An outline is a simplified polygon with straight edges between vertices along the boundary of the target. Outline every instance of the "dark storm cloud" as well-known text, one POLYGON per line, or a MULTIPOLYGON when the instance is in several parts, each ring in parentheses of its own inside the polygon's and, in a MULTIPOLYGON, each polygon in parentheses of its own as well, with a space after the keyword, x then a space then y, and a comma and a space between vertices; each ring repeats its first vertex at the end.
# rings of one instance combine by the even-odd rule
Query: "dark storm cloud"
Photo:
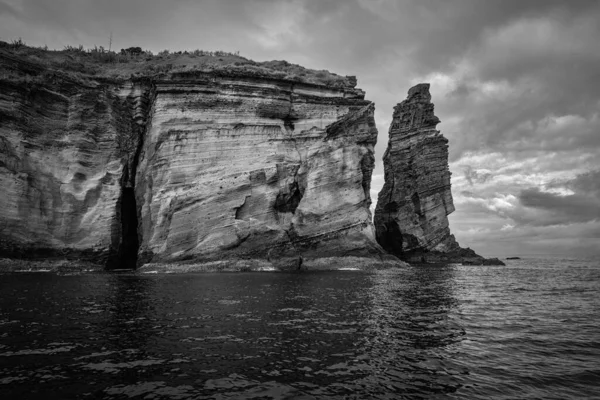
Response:
POLYGON ((600 219, 600 204, 599 199, 583 195, 577 194, 563 196, 551 193, 543 192, 536 188, 532 188, 521 191, 519 195, 519 201, 523 206, 543 211, 534 221, 528 213, 520 216, 521 221, 534 225, 546 225, 569 224, 576 222, 596 221, 600 219))
POLYGON ((425 72, 447 70, 473 46, 479 43, 483 34, 498 28, 518 18, 531 17, 559 12, 567 16, 578 15, 597 5, 596 1, 524 1, 520 0, 486 1, 475 0, 451 1, 425 1, 421 0, 407 1, 379 1, 365 0, 359 2, 364 8, 389 21, 402 21, 403 35, 397 35, 398 30, 388 31, 383 28, 374 27, 378 36, 384 36, 386 43, 389 38, 394 43, 402 43, 414 49, 411 55, 418 69, 425 68, 425 72))
POLYGON ((443 104, 449 115, 460 115, 464 117, 456 127, 455 145, 451 148, 453 159, 459 158, 466 150, 490 149, 515 152, 534 149, 549 151, 559 151, 579 148, 600 147, 600 138, 597 134, 600 124, 598 120, 600 85, 596 84, 600 76, 600 23, 600 2, 567 2, 559 5, 549 3, 535 12, 526 13, 507 19, 498 27, 485 27, 462 55, 456 66, 446 70, 455 82, 454 87, 443 104))
POLYGON ((579 175, 574 179, 566 182, 565 186, 570 189, 578 193, 584 193, 596 197, 600 204, 600 170, 593 170, 579 175))

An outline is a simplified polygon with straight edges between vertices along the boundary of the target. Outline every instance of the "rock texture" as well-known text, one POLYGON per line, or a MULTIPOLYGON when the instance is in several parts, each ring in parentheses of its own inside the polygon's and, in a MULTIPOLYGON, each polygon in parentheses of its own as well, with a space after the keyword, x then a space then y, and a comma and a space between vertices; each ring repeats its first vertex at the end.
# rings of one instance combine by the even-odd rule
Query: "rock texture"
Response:
POLYGON ((385 184, 378 196, 374 219, 377 240, 385 250, 410 262, 459 262, 471 264, 491 263, 471 250, 461 248, 450 231, 447 215, 454 211, 448 164, 448 140, 435 128, 440 121, 435 115, 428 84, 419 84, 409 90, 407 99, 397 105, 394 109, 393 119, 390 127, 388 147, 384 155, 385 184))
POLYGON ((0 185, 4 192, 0 199, 0 248, 4 256, 23 257, 38 256, 48 257, 73 255, 78 258, 107 259, 111 252, 118 252, 121 226, 119 222, 120 211, 118 205, 121 199, 122 188, 128 184, 132 162, 131 158, 138 139, 132 125, 134 111, 128 92, 100 85, 81 85, 57 76, 50 76, 44 85, 0 81, 0 185))
POLYGON ((351 77, 342 85, 330 86, 238 73, 190 71, 123 81, 80 79, 0 54, 4 67, 18 69, 18 78, 0 79, 0 184, 4 192, 0 199, 0 257, 30 257, 87 259, 114 268, 146 263, 234 261, 254 259, 266 260, 281 267, 309 265, 311 260, 332 257, 387 257, 376 241, 371 219, 369 190, 377 135, 373 115, 375 110, 351 77))
POLYGON ((373 115, 373 103, 363 100, 364 92, 353 88, 337 89, 266 79, 204 75, 196 73, 175 75, 171 80, 157 82, 151 122, 142 150, 137 174, 136 199, 141 206, 140 221, 141 254, 143 262, 170 262, 190 259, 210 261, 224 258, 265 258, 277 263, 297 263, 300 256, 311 257, 362 255, 367 256, 382 253, 375 240, 371 222, 369 188, 374 161, 373 150, 377 135, 373 115))

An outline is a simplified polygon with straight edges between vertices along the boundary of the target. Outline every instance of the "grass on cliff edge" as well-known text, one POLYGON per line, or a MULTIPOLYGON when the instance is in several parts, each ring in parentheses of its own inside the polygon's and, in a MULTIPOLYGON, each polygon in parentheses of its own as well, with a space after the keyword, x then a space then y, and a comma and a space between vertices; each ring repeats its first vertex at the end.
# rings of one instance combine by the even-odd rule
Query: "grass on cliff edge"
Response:
POLYGON ((344 77, 325 70, 313 70, 283 61, 256 62, 234 53, 219 51, 208 51, 200 50, 171 52, 167 50, 162 51, 157 54, 134 47, 117 52, 98 47, 86 49, 82 46, 67 46, 62 50, 50 50, 46 47, 30 47, 20 39, 8 43, 0 40, 0 78, 27 81, 36 70, 52 70, 65 73, 75 80, 87 80, 97 78, 116 80, 122 80, 146 77, 160 79, 168 78, 178 73, 211 73, 227 75, 238 75, 262 77, 341 88, 355 87, 356 81, 354 77, 344 77), (26 64, 28 68, 20 68, 14 64, 26 64))

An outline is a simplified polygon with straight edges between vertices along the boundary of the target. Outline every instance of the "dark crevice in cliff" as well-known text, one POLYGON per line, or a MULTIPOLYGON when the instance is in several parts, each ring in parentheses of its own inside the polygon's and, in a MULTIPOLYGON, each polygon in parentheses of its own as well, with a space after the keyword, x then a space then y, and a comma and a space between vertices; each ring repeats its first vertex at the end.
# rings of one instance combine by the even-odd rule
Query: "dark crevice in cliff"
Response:
POLYGON ((112 240, 119 242, 113 245, 113 252, 110 256, 106 265, 106 269, 110 270, 115 269, 135 269, 137 264, 137 256, 139 248, 138 229, 138 211, 137 202, 135 196, 135 188, 127 185, 127 182, 133 182, 135 178, 129 179, 129 167, 125 166, 121 182, 121 193, 116 205, 117 209, 116 216, 118 225, 119 223, 117 237, 112 240))
POLYGON ((390 219, 384 224, 385 232, 378 232, 377 239, 382 248, 392 254, 399 256, 401 256, 403 239, 401 231, 396 221, 390 219))
POLYGON ((295 128, 294 123, 297 119, 290 115, 287 115, 287 116, 283 118, 284 124, 285 129, 288 131, 294 131, 295 128))
POLYGON ((365 197, 365 202, 367 210, 370 212, 371 200, 370 190, 371 186, 372 172, 374 168, 375 160, 373 153, 366 153, 361 159, 360 166, 362 174, 362 180, 361 184, 365 197))
POLYGON ((139 250, 141 242, 140 231, 138 230, 141 212, 141 207, 138 203, 136 196, 136 174, 144 143, 145 136, 151 122, 151 112, 155 97, 155 89, 153 84, 143 88, 140 95, 131 94, 126 98, 125 102, 129 116, 129 125, 127 135, 128 139, 121 149, 124 153, 126 160, 121 178, 121 194, 117 204, 117 210, 116 214, 119 225, 117 237, 113 237, 113 253, 109 258, 106 269, 133 269, 137 267, 139 250))
POLYGON ((303 194, 299 186, 297 181, 294 181, 290 188, 289 192, 285 193, 279 193, 276 198, 274 208, 279 212, 285 213, 288 212, 295 213, 296 210, 302 199, 303 194))
POLYGON ((138 223, 136 202, 134 188, 124 188, 121 195, 121 229, 122 239, 119 254, 119 268, 135 268, 137 261, 137 254, 139 247, 138 234, 137 229, 138 223))

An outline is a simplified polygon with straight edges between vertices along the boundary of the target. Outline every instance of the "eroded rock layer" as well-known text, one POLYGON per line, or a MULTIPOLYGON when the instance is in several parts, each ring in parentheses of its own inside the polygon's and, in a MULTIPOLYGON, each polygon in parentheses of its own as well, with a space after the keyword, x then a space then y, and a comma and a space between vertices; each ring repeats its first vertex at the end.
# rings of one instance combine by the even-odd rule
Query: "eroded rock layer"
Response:
POLYGON ((350 78, 347 85, 328 86, 237 74, 191 72, 125 81, 78 79, 31 65, 7 58, 18 71, 17 78, 0 79, 0 184, 4 191, 0 199, 0 257, 58 257, 90 260, 113 268, 145 263, 261 259, 280 265, 300 265, 307 260, 330 257, 380 257, 384 252, 376 241, 370 213, 370 180, 374 163, 373 150, 377 135, 373 117, 374 107, 350 78))
POLYGON ((363 99, 363 92, 355 89, 334 89, 266 79, 206 76, 182 77, 157 83, 152 120, 141 154, 137 173, 136 198, 141 207, 140 235, 142 262, 166 262, 190 259, 209 261, 224 258, 265 258, 277 263, 295 261, 300 257, 322 257, 378 254, 382 252, 375 241, 369 206, 370 180, 374 162, 373 149, 377 134, 373 117, 373 104, 363 99))
POLYGON ((129 185, 134 154, 139 140, 138 132, 134 127, 136 119, 136 92, 141 94, 141 89, 131 86, 128 90, 95 84, 81 85, 58 76, 48 76, 43 84, 23 84, 0 80, 0 185, 4 193, 0 197, 0 250, 4 256, 67 256, 72 253, 80 257, 84 255, 106 262, 111 254, 120 252, 121 233, 120 214, 117 205, 121 198, 123 188, 129 185))
POLYGON ((394 109, 393 119, 389 131, 389 143, 383 159, 384 163, 385 183, 378 196, 374 219, 377 240, 385 250, 405 260, 413 262, 464 262, 480 264, 485 260, 471 250, 460 248, 454 237, 450 232, 447 215, 454 211, 448 164, 448 140, 435 128, 440 121, 435 115, 428 84, 419 84, 409 90, 407 99, 397 105, 394 109))

